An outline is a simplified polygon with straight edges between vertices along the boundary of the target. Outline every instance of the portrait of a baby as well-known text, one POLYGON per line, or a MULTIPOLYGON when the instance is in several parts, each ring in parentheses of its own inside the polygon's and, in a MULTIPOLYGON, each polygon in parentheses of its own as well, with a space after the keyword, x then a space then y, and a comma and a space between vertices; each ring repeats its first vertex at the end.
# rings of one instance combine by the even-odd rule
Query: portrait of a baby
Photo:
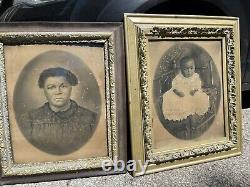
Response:
POLYGON ((177 43, 164 52, 157 67, 154 79, 154 90, 153 88, 155 103, 155 108, 161 123, 166 130, 177 138, 188 140, 197 138, 206 132, 213 123, 217 113, 219 106, 221 94, 221 83, 217 69, 213 59, 205 49, 191 42, 175 42, 177 43))
POLYGON ((203 92, 202 87, 201 89, 202 83, 199 74, 195 73, 195 66, 194 59, 190 56, 186 56, 180 60, 180 70, 181 70, 173 80, 172 83, 172 88, 163 95, 163 101, 162 108, 165 119, 176 121, 179 121, 187 118, 188 116, 196 114, 201 115, 205 114, 208 110, 209 106, 209 96, 203 92), (175 103, 179 103, 178 105, 175 103))

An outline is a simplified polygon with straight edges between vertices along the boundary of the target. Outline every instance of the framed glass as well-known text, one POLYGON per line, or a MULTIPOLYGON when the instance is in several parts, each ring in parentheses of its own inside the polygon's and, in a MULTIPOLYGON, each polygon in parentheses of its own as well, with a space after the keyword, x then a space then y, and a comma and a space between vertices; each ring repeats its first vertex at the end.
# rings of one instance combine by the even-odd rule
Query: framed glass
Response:
POLYGON ((99 23, 92 24, 80 23, 47 23, 43 24, 35 23, 13 23, 9 24, 1 24, 0 33, 0 75, 1 81, 0 91, 1 95, 0 106, 0 129, 2 180, 3 184, 31 181, 49 180, 116 173, 112 171, 106 172, 101 169, 103 161, 117 159, 126 160, 126 92, 123 86, 125 81, 122 25, 118 23, 103 24, 99 23), (20 176, 30 176, 24 179, 20 176))
MULTIPOLYGON (((125 14, 125 25, 127 60, 130 120, 133 159, 150 162, 146 173, 154 172, 223 158, 241 154, 241 107, 239 33, 239 23, 237 18, 227 17, 222 17, 159 15, 125 14)), ((134 175, 141 175, 140 167, 134 173, 134 175)))

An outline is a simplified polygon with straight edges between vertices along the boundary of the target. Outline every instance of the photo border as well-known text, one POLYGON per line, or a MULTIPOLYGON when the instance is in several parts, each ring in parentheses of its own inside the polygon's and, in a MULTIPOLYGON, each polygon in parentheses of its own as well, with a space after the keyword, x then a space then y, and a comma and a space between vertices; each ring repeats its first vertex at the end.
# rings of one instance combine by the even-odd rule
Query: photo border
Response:
MULTIPOLYGON (((131 14, 125 14, 125 22, 126 50, 128 62, 127 66, 128 80, 129 85, 130 121, 132 148, 132 155, 135 160, 149 160, 149 166, 146 173, 150 173, 167 169, 204 162, 241 154, 242 145, 241 132, 241 99, 240 84, 239 35, 239 23, 238 18, 227 17, 191 16, 161 15, 131 14), (185 41, 190 40, 200 40, 204 39, 209 40, 220 39, 223 45, 222 63, 226 66, 223 66, 223 74, 225 73, 227 78, 223 75, 224 84, 222 88, 226 88, 223 93, 225 98, 224 102, 229 104, 224 108, 225 116, 225 127, 227 140, 188 147, 184 149, 176 149, 172 151, 164 151, 153 153, 152 142, 152 125, 149 92, 148 86, 150 77, 148 69, 149 57, 149 39, 153 37, 161 40, 176 39, 185 41), (135 119, 137 116, 141 116, 140 119, 135 119)), ((141 174, 139 168, 133 174, 136 176, 141 174)))
MULTIPOLYGON (((69 24, 61 23, 45 24, 39 27, 39 24, 23 23, 18 23, 14 24, 2 24, 2 29, 0 29, 0 94, 0 132, 1 154, 1 178, 3 183, 8 183, 8 177, 15 176, 27 176, 53 173, 70 172, 78 171, 80 173, 76 176, 105 175, 115 171, 108 172, 102 171, 102 161, 113 160, 115 157, 126 161, 126 112, 125 108, 126 94, 121 92, 123 83, 125 78, 124 67, 124 59, 122 38, 123 36, 121 23, 113 23, 105 24, 97 23, 93 24, 75 23, 69 24), (39 163, 32 163, 20 164, 14 163, 13 154, 10 137, 10 126, 8 117, 7 88, 4 53, 4 45, 26 45, 29 44, 55 44, 59 45, 102 44, 104 45, 104 60, 105 88, 106 125, 107 129, 108 153, 108 157, 94 157, 83 159, 60 161, 55 161, 39 163), (21 27, 20 31, 15 31, 17 26, 21 27), (120 114, 119 110, 123 110, 123 115, 120 114), (37 27, 41 29, 43 31, 37 31, 37 27), (59 28, 63 26, 63 30, 59 28)), ((31 181, 36 181, 40 179, 31 179, 31 181)), ((76 177, 73 173, 71 177, 76 177)), ((16 180, 22 182, 23 180, 16 180)))

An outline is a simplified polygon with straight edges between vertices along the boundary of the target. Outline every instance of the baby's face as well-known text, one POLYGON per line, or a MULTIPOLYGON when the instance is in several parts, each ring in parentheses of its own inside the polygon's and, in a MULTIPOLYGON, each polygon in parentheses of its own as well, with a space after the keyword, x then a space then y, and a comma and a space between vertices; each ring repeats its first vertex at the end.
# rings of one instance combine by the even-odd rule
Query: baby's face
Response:
POLYGON ((184 62, 181 66, 181 72, 183 76, 187 78, 192 76, 195 72, 195 64, 193 59, 189 59, 188 61, 184 62))

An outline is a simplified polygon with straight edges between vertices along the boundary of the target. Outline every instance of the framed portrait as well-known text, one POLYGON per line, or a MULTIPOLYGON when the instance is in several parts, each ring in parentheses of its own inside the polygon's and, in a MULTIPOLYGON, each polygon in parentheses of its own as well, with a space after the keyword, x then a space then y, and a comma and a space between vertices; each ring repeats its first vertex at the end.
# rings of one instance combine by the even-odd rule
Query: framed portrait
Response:
POLYGON ((118 173, 113 170, 107 171, 102 171, 102 162, 117 159, 126 161, 126 97, 124 64, 123 27, 120 23, 95 24, 83 23, 7 23, 1 24, 0 31, 0 130, 1 154, 1 184, 32 182, 90 176, 104 175, 118 173))
MULTIPOLYGON (((134 160, 140 160, 144 163, 148 162, 146 173, 150 173, 224 158, 241 154, 242 145, 241 132, 241 111, 240 68, 239 19, 232 17, 221 17, 161 15, 125 14, 125 27, 127 62, 130 123, 132 147, 132 156, 134 160)), ((135 176, 143 174, 138 166, 134 174, 135 176)))

